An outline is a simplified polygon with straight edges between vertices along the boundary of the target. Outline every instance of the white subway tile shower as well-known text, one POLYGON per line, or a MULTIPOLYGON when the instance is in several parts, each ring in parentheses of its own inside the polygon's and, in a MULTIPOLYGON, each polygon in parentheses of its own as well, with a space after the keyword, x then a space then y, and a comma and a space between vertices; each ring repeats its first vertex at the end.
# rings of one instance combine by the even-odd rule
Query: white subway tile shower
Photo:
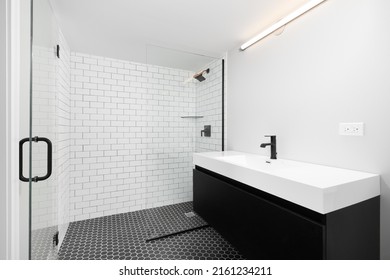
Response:
POLYGON ((76 53, 72 53, 71 58, 72 73, 71 77, 72 113, 71 167, 70 216, 73 221, 132 211, 188 201, 192 200, 192 154, 195 150, 195 141, 194 137, 195 123, 181 118, 181 116, 194 115, 196 108, 196 87, 194 83, 184 83, 192 73, 187 71, 134 63, 76 53))
MULTIPOLYGON (((185 82, 193 73, 187 71, 134 63, 70 52, 69 47, 59 31, 60 59, 56 58, 52 49, 34 49, 36 59, 34 75, 36 119, 33 130, 38 134, 44 134, 54 141, 53 160, 54 170, 52 180, 37 184, 34 193, 34 229, 49 227, 58 223, 61 243, 66 232, 69 222, 178 203, 192 200, 192 153, 198 151, 221 150, 221 62, 218 60, 207 66, 211 71, 204 82, 185 82), (200 131, 206 123, 212 125, 212 138, 200 138, 200 131), (57 200, 58 212, 44 210, 57 200), (184 119, 180 117, 202 115, 204 119, 184 119), (56 123, 44 123, 50 120, 56 123), (54 131, 47 130, 54 127, 54 131)), ((44 147, 40 150, 37 145, 34 166, 38 173, 44 173, 46 161, 44 147)))

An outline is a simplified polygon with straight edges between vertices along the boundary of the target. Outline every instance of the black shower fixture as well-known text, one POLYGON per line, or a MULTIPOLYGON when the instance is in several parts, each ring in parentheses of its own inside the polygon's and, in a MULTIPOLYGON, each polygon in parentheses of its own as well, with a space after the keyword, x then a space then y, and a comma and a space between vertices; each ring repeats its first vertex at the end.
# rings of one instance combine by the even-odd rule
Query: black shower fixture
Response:
POLYGON ((203 76, 206 72, 208 74, 210 71, 210 69, 205 69, 207 70, 203 70, 195 74, 193 77, 200 82, 204 81, 205 80, 207 79, 203 76))

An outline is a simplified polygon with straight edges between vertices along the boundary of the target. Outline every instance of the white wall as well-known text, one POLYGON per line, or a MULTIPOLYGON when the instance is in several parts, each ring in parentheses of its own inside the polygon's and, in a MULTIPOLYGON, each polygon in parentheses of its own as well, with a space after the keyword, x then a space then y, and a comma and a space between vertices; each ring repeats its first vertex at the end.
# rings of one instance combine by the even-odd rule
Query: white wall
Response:
MULTIPOLYGON (((7 126, 6 110, 7 102, 6 98, 7 94, 7 48, 6 50, 7 42, 7 12, 6 1, 0 1, 0 131, 2 132, 0 135, 0 145, 1 149, 0 154, 5 155, 7 154, 7 147, 6 142, 7 134, 5 133, 7 126)), ((0 259, 6 259, 7 255, 6 249, 8 245, 6 237, 7 229, 7 192, 6 188, 7 186, 6 175, 7 158, 3 155, 0 159, 0 234, 0 259)))
POLYGON ((277 37, 272 35, 242 53, 236 50, 229 52, 228 107, 228 149, 268 155, 270 150, 259 148, 259 144, 268 140, 262 136, 272 132, 278 135, 278 157, 382 174, 381 175, 381 258, 390 260, 390 131, 389 127, 390 113, 390 37, 389 33, 390 19, 390 0, 345 0, 343 1, 328 1, 287 26, 283 34, 277 37), (363 137, 338 136, 338 126, 339 122, 365 122, 367 134, 363 137))

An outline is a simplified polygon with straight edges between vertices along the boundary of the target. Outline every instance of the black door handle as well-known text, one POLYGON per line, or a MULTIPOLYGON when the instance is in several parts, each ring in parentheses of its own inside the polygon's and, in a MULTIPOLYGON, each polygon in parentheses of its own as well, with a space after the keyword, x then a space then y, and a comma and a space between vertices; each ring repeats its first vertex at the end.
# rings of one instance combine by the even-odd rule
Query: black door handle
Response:
POLYGON ((29 179, 23 176, 23 147, 24 143, 28 142, 29 140, 29 138, 25 138, 21 140, 20 139, 19 146, 19 179, 24 182, 29 182, 29 179))
MULTIPOLYGON (((39 177, 37 176, 31 179, 33 180, 31 181, 36 182, 43 181, 47 179, 51 176, 52 172, 52 143, 49 139, 42 137, 37 137, 32 137, 32 141, 36 142, 36 143, 41 141, 47 143, 47 172, 45 176, 39 177)), ((19 179, 24 182, 29 182, 28 178, 24 177, 23 172, 23 147, 24 143, 29 142, 31 138, 25 138, 19 141, 19 179)))

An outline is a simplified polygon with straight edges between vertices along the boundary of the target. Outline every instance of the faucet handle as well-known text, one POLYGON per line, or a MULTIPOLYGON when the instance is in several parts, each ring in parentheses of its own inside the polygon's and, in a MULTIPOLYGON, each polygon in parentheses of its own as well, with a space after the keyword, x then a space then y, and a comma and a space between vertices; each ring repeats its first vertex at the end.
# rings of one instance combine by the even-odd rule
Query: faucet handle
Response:
POLYGON ((264 135, 264 137, 276 137, 276 135, 264 135))

